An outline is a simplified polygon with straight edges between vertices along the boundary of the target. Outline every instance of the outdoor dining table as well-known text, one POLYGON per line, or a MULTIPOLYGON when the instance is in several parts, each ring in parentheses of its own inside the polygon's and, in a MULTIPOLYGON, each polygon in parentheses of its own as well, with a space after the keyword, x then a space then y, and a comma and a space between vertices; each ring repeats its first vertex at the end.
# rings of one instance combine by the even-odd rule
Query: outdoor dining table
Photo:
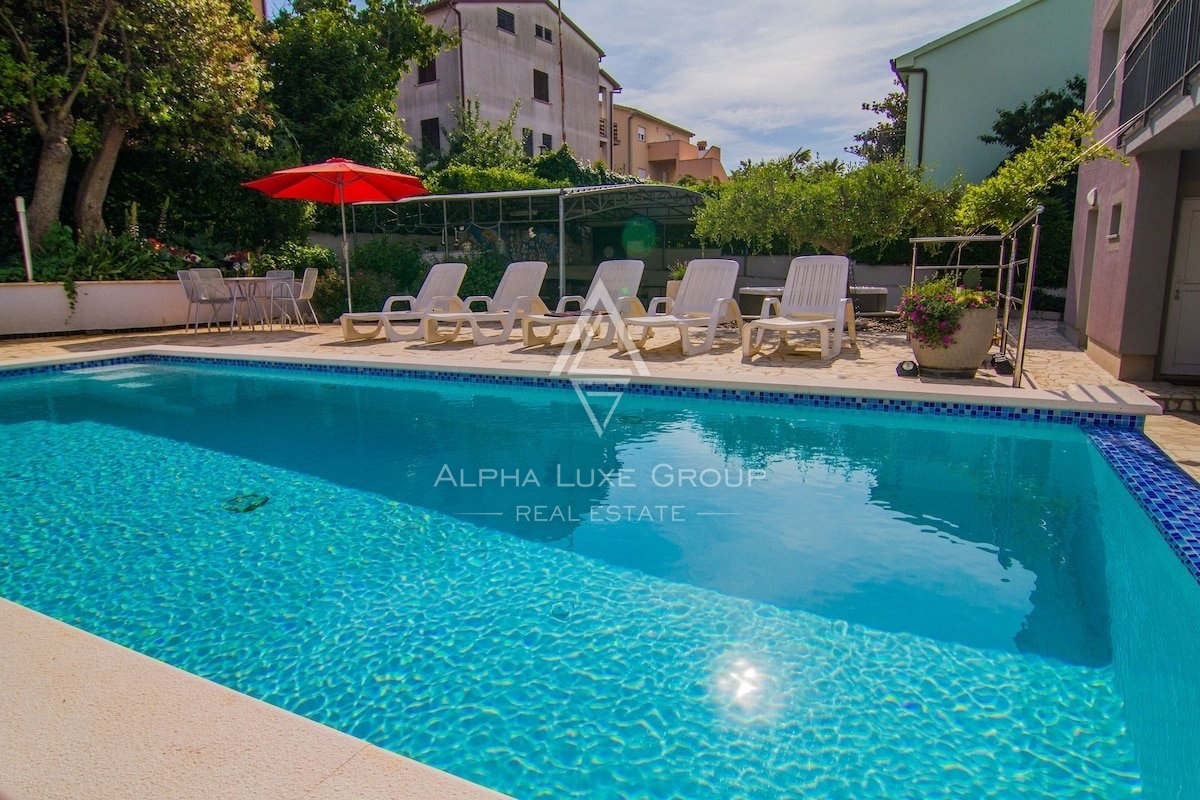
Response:
POLYGON ((259 299, 264 297, 263 290, 273 283, 280 283, 282 279, 261 277, 242 276, 238 277, 225 277, 224 281, 234 294, 242 298, 253 309, 254 317, 250 321, 252 331, 258 322, 266 326, 270 325, 270 321, 263 312, 259 299))

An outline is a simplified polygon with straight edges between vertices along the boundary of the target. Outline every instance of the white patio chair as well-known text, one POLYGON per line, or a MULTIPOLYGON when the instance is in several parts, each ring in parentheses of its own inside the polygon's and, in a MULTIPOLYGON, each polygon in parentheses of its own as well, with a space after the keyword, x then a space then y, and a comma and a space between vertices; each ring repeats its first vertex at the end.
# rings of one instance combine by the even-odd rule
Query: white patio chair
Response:
POLYGON ((192 327, 192 317, 195 312, 198 325, 199 308, 190 270, 177 270, 177 276, 185 293, 188 304, 188 310, 185 322, 185 330, 192 327))
POLYGON ((539 296, 547 268, 545 261, 527 261, 509 263, 493 296, 474 296, 463 299, 464 310, 450 313, 432 312, 425 315, 421 323, 424 341, 428 343, 449 342, 457 339, 464 325, 471 329, 473 343, 477 345, 502 342, 508 339, 517 320, 527 314, 546 314, 549 310, 539 296), (500 324, 499 332, 488 334, 480 325, 486 324, 500 324), (470 311, 471 304, 479 302, 486 304, 484 311, 470 311), (448 334, 439 328, 442 324, 455 326, 448 334))
POLYGON ((301 312, 306 309, 315 325, 320 325, 319 319, 311 302, 314 295, 318 276, 318 268, 310 267, 305 269, 301 280, 293 283, 293 296, 301 312))
POLYGON ((463 304, 457 295, 467 269, 467 264, 447 262, 434 265, 430 268, 417 295, 396 295, 386 299, 380 312, 343 313, 340 318, 345 341, 369 340, 383 333, 389 341, 400 341, 420 339, 422 334, 420 322, 426 313, 432 311, 455 311, 463 308, 463 304), (416 322, 416 329, 407 332, 396 329, 395 324, 400 322, 416 322), (355 324, 368 324, 374 326, 367 330, 359 329, 355 324), (409 308, 396 310, 395 306, 400 303, 407 303, 409 308))
POLYGON ((300 310, 293 293, 294 270, 269 270, 265 273, 257 295, 256 300, 261 300, 260 311, 264 322, 271 326, 276 320, 282 325, 294 319, 300 322, 300 310))
POLYGON ((742 334, 743 357, 748 358, 762 350, 766 331, 778 331, 781 347, 788 345, 789 332, 815 331, 819 334, 822 359, 834 358, 841 353, 846 316, 849 261, 845 256, 809 256, 793 258, 780 299, 772 297, 764 299, 761 317, 746 324, 742 334))
POLYGON ((189 271, 191 276, 190 280, 197 309, 195 328, 198 332, 199 306, 208 306, 210 310, 209 329, 216 320, 219 328, 220 323, 217 317, 218 306, 230 305, 230 334, 236 321, 240 328, 241 322, 238 310, 239 303, 245 304, 246 300, 240 293, 234 291, 225 281, 219 268, 194 268, 189 271))
POLYGON ((551 344, 559 326, 572 326, 575 330, 571 335, 577 338, 585 349, 590 345, 604 346, 612 342, 618 328, 613 316, 645 315, 646 311, 637 297, 645 264, 640 260, 608 260, 600 263, 594 275, 586 296, 562 296, 553 314, 528 314, 522 318, 522 337, 524 345, 551 344), (548 327, 546 334, 537 333, 535 325, 548 327), (603 335, 596 334, 601 324, 606 327, 603 335), (567 307, 572 304, 578 304, 573 313, 567 307))
MULTIPOLYGON (((736 322, 740 333, 743 321, 734 293, 739 267, 737 261, 721 259, 695 259, 689 262, 675 299, 660 296, 651 300, 649 315, 624 318, 626 328, 641 327, 641 335, 633 339, 634 345, 641 350, 653 327, 675 327, 679 332, 683 351, 686 356, 711 351, 719 324, 726 322, 736 322), (690 338, 690 328, 705 328, 705 338, 700 345, 693 344, 690 338)), ((626 343, 618 339, 618 349, 627 350, 626 343)))

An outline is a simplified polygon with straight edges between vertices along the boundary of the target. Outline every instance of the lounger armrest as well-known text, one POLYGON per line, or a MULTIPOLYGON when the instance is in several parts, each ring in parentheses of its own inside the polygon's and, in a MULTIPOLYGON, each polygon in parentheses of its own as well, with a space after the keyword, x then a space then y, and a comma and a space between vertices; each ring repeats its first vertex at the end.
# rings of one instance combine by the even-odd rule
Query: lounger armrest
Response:
POLYGON ((389 296, 384 303, 382 311, 386 313, 396 311, 412 310, 415 304, 415 298, 410 295, 389 296), (400 302, 406 302, 408 303, 408 309, 397 309, 393 308, 394 304, 400 302))
POLYGON ((673 306, 673 299, 668 297, 655 297, 651 300, 647 315, 652 316, 662 314, 669 314, 673 306))
POLYGON ((771 297, 766 297, 763 301, 760 316, 766 318, 775 315, 779 315, 781 311, 781 303, 779 298, 771 297))
POLYGON ((469 296, 463 300, 464 309, 469 311, 473 310, 471 307, 473 303, 480 302, 485 303, 485 310, 490 311, 493 303, 493 298, 488 296, 469 296))
POLYGON ((434 312, 453 312, 460 311, 463 307, 463 302, 456 296, 438 296, 433 298, 428 310, 434 312))
POLYGON ((615 299, 616 312, 620 315, 625 316, 642 316, 647 313, 645 308, 641 303, 636 296, 628 295, 615 299))
POLYGON ((574 302, 578 304, 578 308, 575 310, 582 310, 586 299, 582 296, 576 295, 564 296, 560 299, 556 308, 556 313, 561 313, 567 311, 566 305, 570 302, 574 302))
POLYGON ((517 313, 528 314, 534 313, 543 314, 550 311, 538 295, 532 295, 528 296, 521 296, 515 299, 512 307, 512 311, 517 313))
POLYGON ((711 318, 719 323, 721 322, 736 321, 740 327, 742 323, 742 319, 739 307, 736 300, 732 298, 720 298, 713 305, 711 314, 711 318))

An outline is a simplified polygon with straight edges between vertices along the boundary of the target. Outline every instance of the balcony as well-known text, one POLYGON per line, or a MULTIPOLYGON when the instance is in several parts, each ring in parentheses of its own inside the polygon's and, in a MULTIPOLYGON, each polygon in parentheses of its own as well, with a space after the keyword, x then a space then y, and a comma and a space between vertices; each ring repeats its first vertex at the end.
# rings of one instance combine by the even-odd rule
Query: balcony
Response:
POLYGON ((695 146, 681 140, 668 140, 649 143, 647 159, 651 162, 668 161, 678 161, 683 159, 696 157, 695 146), (690 154, 686 148, 690 148, 690 154))
POLYGON ((1120 125, 1133 122, 1135 127, 1146 124, 1151 113, 1171 105, 1173 99, 1184 97, 1191 92, 1191 82, 1200 68, 1200 0, 1167 0, 1161 3, 1125 55, 1120 111, 1120 125))

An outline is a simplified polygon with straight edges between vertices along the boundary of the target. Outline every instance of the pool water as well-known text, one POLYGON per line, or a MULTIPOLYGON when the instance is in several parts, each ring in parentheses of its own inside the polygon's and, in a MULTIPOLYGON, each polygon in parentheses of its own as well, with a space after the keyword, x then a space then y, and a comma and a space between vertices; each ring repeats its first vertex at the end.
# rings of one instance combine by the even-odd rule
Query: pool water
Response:
POLYGON ((0 382, 0 595, 135 649, 393 750, 518 797, 808 797, 1019 796, 1186 797, 1196 789, 1200 704, 1194 682, 1200 590, 1078 428, 625 396, 599 437, 573 391, 133 363, 0 382), (266 504, 245 514, 225 509, 230 499, 267 496, 266 504))

